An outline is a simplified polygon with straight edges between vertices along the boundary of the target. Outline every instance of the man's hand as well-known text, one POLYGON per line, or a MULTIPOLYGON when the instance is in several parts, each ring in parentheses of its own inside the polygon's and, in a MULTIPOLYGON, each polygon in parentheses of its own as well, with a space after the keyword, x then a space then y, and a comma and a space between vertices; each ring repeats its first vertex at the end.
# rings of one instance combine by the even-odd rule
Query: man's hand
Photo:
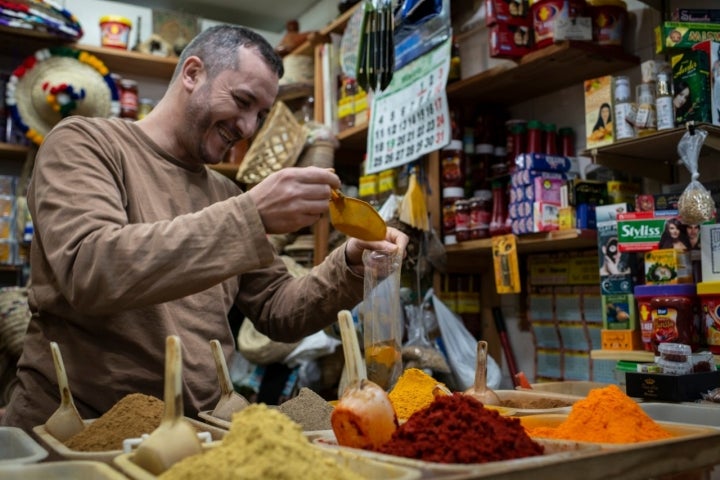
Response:
POLYGON ((292 167, 283 169, 270 175, 248 191, 259 212, 267 234, 281 234, 293 232, 313 224, 319 220, 323 214, 327 212, 332 189, 340 188, 341 182, 337 175, 330 170, 316 167, 296 168, 292 167))
POLYGON ((364 272, 362 255, 364 250, 392 252, 399 252, 403 257, 409 241, 409 237, 404 233, 399 230, 392 227, 387 227, 386 238, 380 241, 364 241, 350 237, 346 245, 345 251, 346 261, 349 267, 357 274, 362 275, 364 272))

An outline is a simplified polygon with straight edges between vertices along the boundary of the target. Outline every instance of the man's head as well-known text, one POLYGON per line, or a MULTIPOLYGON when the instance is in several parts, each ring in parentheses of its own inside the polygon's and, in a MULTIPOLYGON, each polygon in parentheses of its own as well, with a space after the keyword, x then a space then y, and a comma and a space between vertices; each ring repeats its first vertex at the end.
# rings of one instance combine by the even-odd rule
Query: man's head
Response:
POLYGON ((221 162, 235 143, 242 139, 251 137, 259 128, 270 110, 277 94, 279 80, 283 73, 282 61, 263 37, 245 27, 221 25, 203 31, 183 50, 171 83, 176 95, 175 99, 177 111, 175 134, 178 150, 175 154, 191 163, 206 163, 213 164, 221 162))

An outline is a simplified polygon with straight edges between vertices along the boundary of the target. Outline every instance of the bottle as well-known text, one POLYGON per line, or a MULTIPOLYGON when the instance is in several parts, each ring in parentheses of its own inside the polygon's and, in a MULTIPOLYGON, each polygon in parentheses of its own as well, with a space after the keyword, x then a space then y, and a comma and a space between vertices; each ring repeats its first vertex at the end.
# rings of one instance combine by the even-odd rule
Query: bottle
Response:
POLYGON ((615 136, 616 140, 635 137, 635 132, 633 126, 628 120, 630 114, 632 109, 630 83, 629 77, 625 76, 616 76, 612 84, 614 103, 614 118, 615 136))
POLYGON ((507 215, 507 204, 505 192, 505 187, 501 181, 492 181, 492 214, 489 229, 490 236, 502 235, 509 232, 506 227, 507 215))
POLYGON ((341 90, 338 102, 338 117, 340 130, 344 130, 353 127, 355 124, 355 99, 357 92, 357 84, 355 79, 347 76, 343 78, 342 83, 341 90))
POLYGON ((547 155, 557 155, 558 150, 557 147, 557 138, 556 125, 553 123, 546 123, 543 128, 544 132, 544 153, 547 155))
POLYGON ((453 36, 451 51, 451 57, 447 83, 451 83, 457 81, 461 79, 461 60, 458 40, 453 36))
POLYGON ((519 122, 511 124, 506 142, 506 146, 508 157, 508 165, 510 166, 510 170, 514 170, 514 165, 515 167, 517 157, 526 151, 527 133, 527 126, 525 122, 519 122))
POLYGON ((637 112, 635 116, 635 126, 639 137, 645 136, 653 133, 657 131, 655 104, 655 92, 654 85, 650 83, 642 83, 636 87, 636 96, 637 112))
POLYGON ((656 99, 657 131, 675 128, 675 114, 673 100, 673 85, 672 72, 667 70, 663 70, 657 73, 656 92, 656 99))
POLYGON ((541 153, 544 151, 542 137, 542 122, 535 120, 530 120, 527 125, 527 150, 523 153, 541 153))
POLYGON ((570 127, 563 127, 558 130, 559 139, 560 147, 560 155, 567 157, 573 157, 576 155, 575 150, 575 139, 574 130, 570 127))

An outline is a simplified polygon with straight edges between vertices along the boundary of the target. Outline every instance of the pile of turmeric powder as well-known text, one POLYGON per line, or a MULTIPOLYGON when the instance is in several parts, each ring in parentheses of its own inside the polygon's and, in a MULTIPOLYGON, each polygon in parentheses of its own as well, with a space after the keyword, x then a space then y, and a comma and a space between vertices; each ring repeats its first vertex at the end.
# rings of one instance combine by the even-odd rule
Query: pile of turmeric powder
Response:
POLYGON ((406 420, 414 413, 427 407, 433 402, 434 398, 433 391, 436 385, 444 385, 417 368, 409 368, 402 373, 397 382, 389 394, 389 398, 395 411, 398 420, 406 420))
POLYGON ((553 438, 601 443, 634 443, 668 438, 673 436, 650 417, 629 397, 613 384, 606 387, 591 390, 586 398, 578 401, 573 406, 566 420, 556 427, 526 427, 528 434, 533 437, 553 438))
POLYGON ((341 464, 331 455, 312 445, 302 433, 301 426, 276 409, 270 409, 264 404, 253 404, 233 414, 230 430, 219 446, 207 450, 203 453, 185 458, 160 475, 159 479, 192 480, 204 478, 219 479, 293 479, 316 478, 326 480, 361 480, 363 477, 341 464))

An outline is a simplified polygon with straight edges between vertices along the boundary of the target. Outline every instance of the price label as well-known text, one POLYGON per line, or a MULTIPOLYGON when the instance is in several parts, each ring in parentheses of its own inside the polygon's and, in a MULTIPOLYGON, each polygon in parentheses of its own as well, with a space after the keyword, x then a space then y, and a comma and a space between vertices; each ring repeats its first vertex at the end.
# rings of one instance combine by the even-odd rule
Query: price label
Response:
POLYGON ((368 140, 366 174, 374 173, 410 163, 423 155, 446 146, 450 142, 451 128, 447 98, 445 90, 450 62, 451 41, 449 38, 445 43, 417 59, 394 73, 390 85, 382 92, 375 93, 372 101, 368 140))

